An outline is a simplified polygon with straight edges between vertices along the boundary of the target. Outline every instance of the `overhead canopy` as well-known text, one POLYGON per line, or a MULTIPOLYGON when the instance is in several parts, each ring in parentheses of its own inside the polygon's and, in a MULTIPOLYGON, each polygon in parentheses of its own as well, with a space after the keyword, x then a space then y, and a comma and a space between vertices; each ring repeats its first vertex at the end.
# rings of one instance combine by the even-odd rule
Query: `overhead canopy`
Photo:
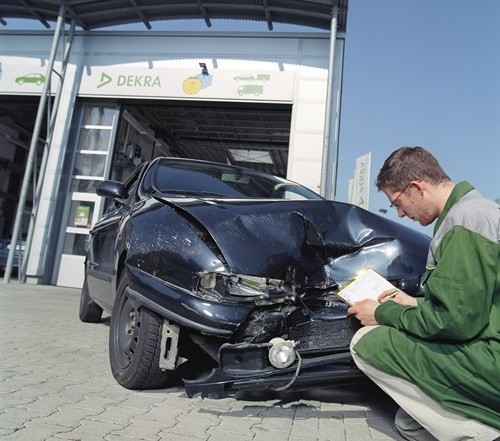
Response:
POLYGON ((15 18, 36 19, 48 28, 50 22, 56 22, 61 5, 65 5, 65 20, 69 22, 74 19, 77 25, 85 30, 103 28, 118 25, 142 22, 148 29, 152 28, 151 22, 162 20, 203 19, 209 28, 213 19, 249 20, 266 22, 270 31, 275 23, 290 24, 328 30, 330 29, 334 6, 338 6, 337 31, 345 32, 348 0, 193 0, 189 1, 173 0, 11 0, 2 0, 0 7, 0 22, 6 26, 6 18, 15 18))

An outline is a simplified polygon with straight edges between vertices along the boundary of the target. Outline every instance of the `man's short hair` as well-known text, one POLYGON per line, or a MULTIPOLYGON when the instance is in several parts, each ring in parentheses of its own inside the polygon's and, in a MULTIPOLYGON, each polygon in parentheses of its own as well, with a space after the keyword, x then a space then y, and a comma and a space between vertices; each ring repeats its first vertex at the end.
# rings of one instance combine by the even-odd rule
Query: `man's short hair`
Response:
POLYGON ((436 158, 424 148, 418 146, 414 147, 410 147, 404 146, 394 151, 385 161, 376 179, 375 183, 379 191, 385 188, 389 188, 394 191, 402 191, 411 181, 420 180, 433 184, 449 181, 451 180, 439 164, 436 158))

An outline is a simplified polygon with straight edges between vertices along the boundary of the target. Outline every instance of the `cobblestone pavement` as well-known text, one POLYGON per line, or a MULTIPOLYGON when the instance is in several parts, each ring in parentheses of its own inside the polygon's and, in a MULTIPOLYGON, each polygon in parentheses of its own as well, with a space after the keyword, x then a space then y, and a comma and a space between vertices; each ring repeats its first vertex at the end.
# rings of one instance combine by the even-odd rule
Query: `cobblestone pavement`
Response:
POLYGON ((394 432, 391 423, 395 410, 395 404, 373 385, 313 390, 301 394, 283 393, 278 397, 245 397, 225 399, 188 398, 181 384, 168 389, 152 391, 130 391, 119 386, 112 377, 108 361, 108 341, 109 319, 104 318, 98 325, 81 323, 78 316, 80 290, 50 286, 23 285, 16 283, 5 284, 0 280, 0 416, 0 440, 137 440, 280 441, 344 440, 349 441, 378 440, 402 440, 394 432))

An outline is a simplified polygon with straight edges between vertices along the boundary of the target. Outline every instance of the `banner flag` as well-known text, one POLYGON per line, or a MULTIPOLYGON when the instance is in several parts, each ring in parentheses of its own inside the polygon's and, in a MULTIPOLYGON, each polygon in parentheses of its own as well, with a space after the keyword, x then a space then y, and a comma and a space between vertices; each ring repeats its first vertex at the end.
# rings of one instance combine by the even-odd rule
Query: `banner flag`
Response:
POLYGON ((369 209, 369 200, 370 178, 371 156, 371 152, 370 152, 356 159, 356 165, 352 189, 350 192, 349 202, 367 210, 369 209))

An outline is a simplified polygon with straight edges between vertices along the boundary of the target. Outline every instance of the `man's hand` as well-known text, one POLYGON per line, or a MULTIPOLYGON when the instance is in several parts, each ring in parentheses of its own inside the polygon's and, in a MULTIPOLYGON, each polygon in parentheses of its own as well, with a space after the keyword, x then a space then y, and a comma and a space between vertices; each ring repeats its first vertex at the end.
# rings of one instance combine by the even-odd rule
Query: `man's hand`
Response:
POLYGON ((367 299, 356 303, 347 310, 348 314, 353 315, 365 326, 379 324, 375 318, 375 309, 382 303, 389 301, 393 301, 401 305, 406 306, 414 307, 418 306, 416 298, 413 297, 400 290, 391 290, 384 291, 378 298, 378 302, 373 300, 367 299))
POLYGON ((366 326, 371 325, 377 325, 378 323, 375 318, 375 310, 380 304, 376 301, 368 299, 356 303, 352 306, 348 308, 348 314, 353 315, 360 321, 362 325, 366 326))
POLYGON ((404 306, 411 306, 415 307, 418 306, 417 300, 413 297, 400 290, 387 290, 380 295, 377 300, 381 303, 383 303, 390 300, 404 306))

